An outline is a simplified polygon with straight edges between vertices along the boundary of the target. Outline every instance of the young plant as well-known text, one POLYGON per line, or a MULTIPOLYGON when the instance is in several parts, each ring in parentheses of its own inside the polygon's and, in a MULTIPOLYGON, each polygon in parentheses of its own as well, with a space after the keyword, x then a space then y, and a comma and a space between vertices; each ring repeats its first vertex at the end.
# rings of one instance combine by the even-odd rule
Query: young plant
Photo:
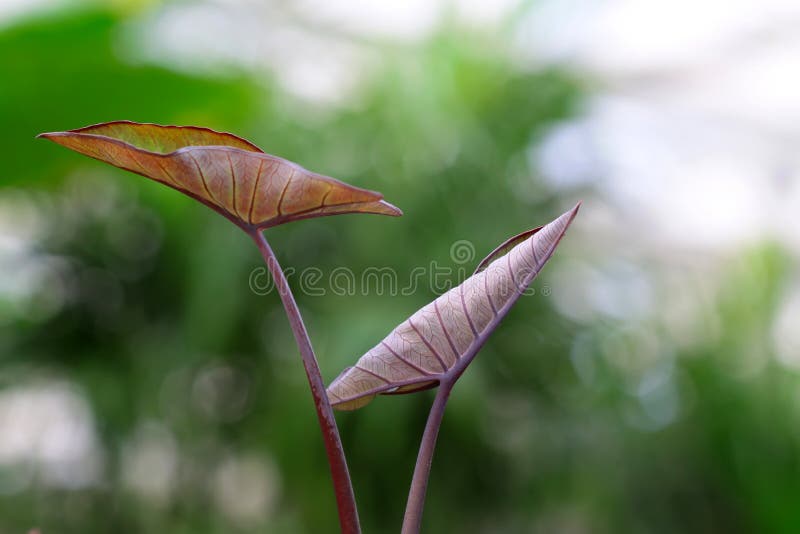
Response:
POLYGON ((382 194, 353 186, 306 170, 291 162, 265 153, 253 144, 233 135, 197 127, 180 127, 117 121, 66 131, 39 135, 73 150, 172 187, 210 207, 241 228, 256 243, 275 282, 300 352, 313 398, 330 466, 342 533, 359 534, 360 526, 350 475, 332 408, 351 410, 364 406, 377 394, 401 394, 439 387, 424 431, 411 486, 402 529, 403 534, 419 533, 433 454, 446 403, 454 385, 490 335, 551 256, 578 211, 578 205, 549 224, 512 237, 484 259, 470 278, 418 311, 337 378, 326 391, 312 345, 288 282, 262 230, 296 220, 346 213, 368 213, 397 216, 403 212, 383 200, 382 194))
POLYGON ((362 407, 378 394, 403 394, 439 386, 424 431, 408 498, 402 529, 402 534, 411 534, 420 532, 422 514, 435 445, 447 401, 454 385, 491 334, 549 259, 578 211, 579 205, 547 225, 524 232, 504 242, 480 263, 472 276, 415 313, 358 360, 354 367, 346 369, 327 389, 334 408, 350 410, 362 407))

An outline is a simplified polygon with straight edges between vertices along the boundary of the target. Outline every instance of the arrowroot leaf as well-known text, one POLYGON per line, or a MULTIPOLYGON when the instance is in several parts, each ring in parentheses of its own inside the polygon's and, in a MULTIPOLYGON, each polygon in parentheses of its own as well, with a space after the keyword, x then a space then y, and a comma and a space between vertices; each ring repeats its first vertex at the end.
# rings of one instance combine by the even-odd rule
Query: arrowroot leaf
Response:
POLYGON ((251 143, 234 135, 197 127, 183 127, 116 121, 63 132, 44 133, 39 136, 88 156, 157 181, 178 190, 216 210, 240 226, 247 228, 265 228, 295 220, 346 213, 369 213, 397 216, 403 214, 399 209, 384 201, 382 194, 352 186, 335 179, 311 172, 290 161, 267 154, 251 143))
POLYGON ((493 251, 480 265, 476 273, 459 285, 416 312, 358 360, 355 366, 345 369, 326 390, 332 405, 339 410, 353 410, 368 404, 377 394, 397 394, 414 392, 457 380, 493 331, 552 255, 579 209, 580 204, 545 226, 531 230, 510 239, 493 251))

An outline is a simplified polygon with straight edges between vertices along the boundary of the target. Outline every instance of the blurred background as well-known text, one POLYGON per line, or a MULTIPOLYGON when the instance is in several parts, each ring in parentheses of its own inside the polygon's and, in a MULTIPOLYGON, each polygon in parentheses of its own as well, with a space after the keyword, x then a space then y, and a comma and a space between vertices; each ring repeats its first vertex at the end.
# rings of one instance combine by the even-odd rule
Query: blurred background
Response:
MULTIPOLYGON (((584 208, 531 295, 518 303, 456 387, 441 431, 424 521, 424 532, 505 533, 794 533, 800 531, 800 150, 800 5, 794 0, 636 1, 632 0, 180 1, 0 0, 0 533, 127 533, 336 532, 337 519, 327 466, 301 363, 277 295, 251 292, 248 277, 262 263, 254 245, 229 222, 177 192, 33 138, 38 133, 115 120, 202 125, 243 135, 269 152, 357 185, 379 190, 406 212, 402 219, 352 215, 292 223, 267 232, 285 267, 321 269, 391 267, 403 277, 431 261, 455 268, 450 245, 468 239, 476 249, 475 263, 508 236, 549 220, 583 198, 584 208)), ((379 398, 364 410, 338 415, 366 534, 398 532, 418 444, 432 394, 379 398)), ((412 295, 298 295, 327 382, 436 294, 423 286, 412 295)))

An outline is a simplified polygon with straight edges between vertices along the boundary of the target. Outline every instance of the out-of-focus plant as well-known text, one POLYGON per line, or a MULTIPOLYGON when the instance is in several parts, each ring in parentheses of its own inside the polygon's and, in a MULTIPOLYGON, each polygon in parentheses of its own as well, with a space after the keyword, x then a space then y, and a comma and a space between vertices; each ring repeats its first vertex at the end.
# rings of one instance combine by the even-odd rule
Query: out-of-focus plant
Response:
POLYGON ((276 284, 302 358, 322 432, 332 476, 342 533, 360 533, 359 519, 347 463, 332 408, 352 410, 366 405, 375 395, 409 393, 439 386, 425 427, 410 490, 402 530, 404 534, 418 533, 437 435, 451 390, 488 338, 551 257, 578 210, 578 205, 548 224, 510 238, 484 259, 470 278, 415 313, 341 375, 326 390, 306 327, 281 266, 262 230, 295 220, 349 213, 368 213, 397 216, 403 213, 376 192, 358 188, 329 177, 310 172, 296 164, 268 154, 242 138, 204 128, 155 125, 116 121, 68 131, 40 134, 43 137, 88 156, 163 183, 212 208, 243 230, 257 245, 276 284))

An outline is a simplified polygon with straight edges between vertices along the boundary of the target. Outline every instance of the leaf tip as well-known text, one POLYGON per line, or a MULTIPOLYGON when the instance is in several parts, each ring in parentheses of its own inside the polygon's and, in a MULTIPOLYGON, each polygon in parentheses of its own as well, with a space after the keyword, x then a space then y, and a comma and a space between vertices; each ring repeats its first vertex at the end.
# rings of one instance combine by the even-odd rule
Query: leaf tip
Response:
POLYGON ((575 206, 557 218, 554 222, 558 221, 565 220, 565 229, 570 225, 576 216, 580 209, 582 205, 582 200, 579 200, 575 205, 575 206))
POLYGON ((384 200, 380 200, 378 203, 386 210, 382 213, 386 215, 398 217, 404 215, 403 211, 399 208, 388 202, 384 200))

